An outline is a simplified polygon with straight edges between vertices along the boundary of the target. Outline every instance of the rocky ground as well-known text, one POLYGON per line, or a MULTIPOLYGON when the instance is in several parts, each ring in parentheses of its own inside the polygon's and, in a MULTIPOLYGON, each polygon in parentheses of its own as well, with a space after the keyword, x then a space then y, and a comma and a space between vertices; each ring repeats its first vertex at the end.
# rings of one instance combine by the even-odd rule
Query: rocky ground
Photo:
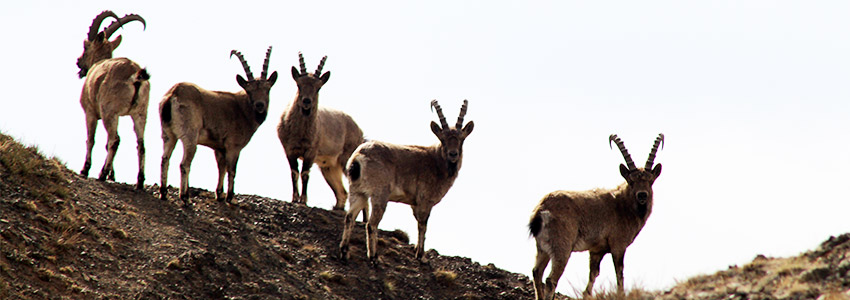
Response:
POLYGON ((502 270, 491 264, 482 265, 467 258, 442 256, 432 249, 426 253, 427 262, 421 263, 413 258, 413 247, 404 231, 380 232, 381 263, 375 269, 365 258, 364 231, 360 223, 352 237, 351 259, 345 263, 336 257, 342 225, 342 213, 324 210, 251 195, 237 195, 238 205, 220 204, 209 191, 195 190, 192 207, 185 207, 175 200, 176 190, 169 190, 170 201, 159 200, 158 186, 149 186, 143 191, 134 190, 132 185, 84 178, 55 160, 42 158, 35 149, 22 146, 7 136, 0 135, 0 299, 532 299, 533 291, 528 277, 502 270))
MULTIPOLYGON (((157 185, 138 192, 131 185, 84 178, 54 159, 45 159, 34 148, 21 145, 8 136, 0 134, 0 299, 533 299, 532 285, 526 276, 505 271, 490 264, 482 265, 467 258, 442 256, 433 250, 427 251, 425 264, 413 259, 413 248, 406 233, 400 231, 380 232, 381 263, 373 268, 366 259, 363 227, 360 223, 352 236, 351 261, 344 262, 336 257, 343 214, 252 195, 236 195, 237 205, 220 204, 209 191, 194 190, 191 207, 184 207, 179 201, 160 201, 157 185)), ((688 279, 667 291, 633 290, 622 296, 606 291, 592 298, 601 299, 850 299, 850 233, 827 239, 816 249, 791 258, 771 258, 759 255, 750 264, 688 279)), ((169 198, 176 199, 176 190, 169 189, 169 198)))

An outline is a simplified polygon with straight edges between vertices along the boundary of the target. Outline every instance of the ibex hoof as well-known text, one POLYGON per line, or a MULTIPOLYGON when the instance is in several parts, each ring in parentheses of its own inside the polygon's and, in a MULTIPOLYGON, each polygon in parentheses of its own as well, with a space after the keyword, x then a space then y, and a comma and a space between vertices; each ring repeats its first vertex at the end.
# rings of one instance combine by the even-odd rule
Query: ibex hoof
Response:
POLYGON ((378 268, 379 266, 379 260, 377 256, 378 255, 371 257, 370 258, 370 266, 373 268, 378 268))
POLYGON ((348 255, 349 247, 348 245, 345 246, 341 246, 339 249, 339 259, 343 261, 343 262, 347 262, 349 258, 349 253, 348 255))
POLYGON ((344 206, 334 206, 332 209, 332 210, 337 211, 344 211, 344 206))

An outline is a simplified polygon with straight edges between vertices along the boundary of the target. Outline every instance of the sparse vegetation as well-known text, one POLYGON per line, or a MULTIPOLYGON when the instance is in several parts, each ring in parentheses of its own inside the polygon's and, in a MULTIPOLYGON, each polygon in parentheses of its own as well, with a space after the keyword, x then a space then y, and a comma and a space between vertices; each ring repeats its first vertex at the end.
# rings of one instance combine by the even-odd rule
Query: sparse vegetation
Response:
POLYGON ((457 277, 457 273, 454 272, 449 270, 438 270, 433 273, 436 280, 441 283, 445 285, 452 285, 454 284, 457 277))

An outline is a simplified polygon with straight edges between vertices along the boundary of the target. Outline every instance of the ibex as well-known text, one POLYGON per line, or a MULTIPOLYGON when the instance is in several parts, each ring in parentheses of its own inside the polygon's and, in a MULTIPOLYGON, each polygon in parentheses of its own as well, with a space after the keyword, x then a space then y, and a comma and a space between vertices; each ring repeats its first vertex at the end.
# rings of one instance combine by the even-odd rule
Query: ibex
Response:
POLYGON ((462 148, 465 140, 473 130, 474 124, 471 120, 463 127, 463 119, 466 113, 468 101, 464 100, 455 128, 449 127, 437 101, 433 100, 430 105, 436 109, 441 125, 431 121, 431 129, 441 143, 431 146, 418 146, 398 145, 375 141, 366 142, 358 147, 347 163, 350 189, 349 209, 345 216, 342 238, 339 248, 341 259, 349 259, 349 240, 354 224, 355 218, 362 209, 368 212, 370 201, 372 210, 366 225, 367 237, 367 255, 373 264, 377 264, 377 229, 389 201, 404 203, 412 207, 414 216, 418 224, 418 240, 415 250, 415 257, 421 260, 425 249, 424 242, 428 219, 432 208, 439 203, 457 178, 463 157, 462 148))
POLYGON ((296 96, 282 115, 278 128, 278 135, 291 169, 293 195, 292 202, 306 204, 307 200, 307 186, 310 170, 314 162, 318 164, 325 179, 333 191, 336 198, 335 211, 344 209, 345 201, 348 196, 342 182, 344 167, 355 148, 365 141, 362 131, 350 116, 340 111, 318 106, 319 89, 329 80, 330 72, 321 73, 327 56, 323 57, 314 73, 308 73, 305 66, 303 55, 299 52, 300 71, 293 66, 291 72, 298 89, 296 96), (299 157, 304 161, 301 171, 297 170, 299 157), (300 175, 303 190, 299 195, 298 183, 300 175))
POLYGON ((611 253, 617 277, 618 291, 622 293, 624 289, 624 257, 626 249, 634 240, 645 224, 652 211, 653 199, 652 185, 661 173, 661 163, 653 166, 656 153, 660 144, 663 148, 664 135, 659 134, 651 150, 644 168, 637 168, 622 141, 615 135, 609 136, 609 143, 615 141, 628 166, 620 164, 620 174, 627 181, 614 189, 596 189, 588 191, 557 191, 550 193, 543 198, 533 212, 529 225, 530 232, 536 240, 537 252, 535 265, 533 269, 533 282, 537 299, 553 299, 558 281, 562 274, 572 252, 590 251, 590 270, 588 286, 584 292, 585 296, 591 295, 594 282, 599 273, 600 262, 605 254, 611 253), (551 259, 552 265, 549 276, 544 285, 542 281, 543 273, 551 259))
POLYGON ((198 144, 213 148, 219 173, 216 191, 216 199, 223 202, 223 182, 225 173, 228 173, 228 189, 226 200, 232 203, 234 195, 234 182, 236 167, 240 152, 248 143, 259 126, 263 123, 267 116, 270 98, 269 93, 277 78, 276 70, 267 77, 269 60, 272 47, 268 47, 266 54, 261 76, 255 79, 247 63, 241 53, 235 50, 231 51, 231 57, 235 54, 240 61, 247 76, 247 80, 240 75, 236 75, 236 81, 243 90, 236 93, 206 90, 192 83, 178 83, 167 92, 160 103, 159 111, 162 126, 163 152, 161 167, 161 198, 166 201, 167 174, 170 157, 178 139, 182 141, 184 154, 180 167, 181 182, 178 194, 185 204, 189 204, 188 182, 191 163, 198 144))
POLYGON ((112 51, 120 45, 122 38, 121 34, 112 41, 108 40, 117 29, 130 21, 139 21, 146 27, 145 19, 135 14, 130 14, 120 18, 114 12, 106 10, 97 15, 89 29, 87 38, 84 42, 84 51, 77 61, 80 78, 86 77, 80 99, 81 105, 85 113, 87 134, 85 162, 81 174, 87 177, 91 166, 92 149, 94 145, 97 121, 103 118, 103 125, 107 132, 106 160, 98 178, 102 181, 107 179, 114 180, 113 162, 120 140, 117 132, 119 116, 131 115, 134 124, 134 128, 137 139, 137 147, 139 167, 136 188, 142 190, 144 182, 144 168, 145 160, 144 133, 146 122, 150 85, 148 80, 150 77, 146 70, 127 58, 112 58, 112 51), (117 19, 102 31, 97 30, 104 20, 110 17, 117 19))

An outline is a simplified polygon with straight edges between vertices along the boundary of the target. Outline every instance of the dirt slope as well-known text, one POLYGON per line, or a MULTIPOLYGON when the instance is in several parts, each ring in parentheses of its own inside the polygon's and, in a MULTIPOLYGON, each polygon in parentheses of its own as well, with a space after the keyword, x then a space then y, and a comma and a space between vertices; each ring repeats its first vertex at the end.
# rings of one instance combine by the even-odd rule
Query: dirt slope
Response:
MULTIPOLYGON (((382 263, 375 269, 365 260, 364 232, 360 223, 352 237, 352 259, 346 263, 336 258, 343 214, 250 195, 237 195, 238 206, 219 204, 208 191, 197 191, 194 207, 185 208, 173 201, 165 202, 158 199, 158 186, 148 186, 146 191, 134 191, 131 185, 83 178, 57 161, 45 159, 34 149, 21 146, 5 135, 0 135, 0 299, 532 299, 534 293, 526 276, 507 272, 490 265, 482 265, 467 258, 441 256, 434 250, 427 252, 428 263, 421 263, 413 259, 413 248, 404 232, 381 232, 382 263)), ((172 200, 176 198, 176 191, 170 190, 172 200)))

